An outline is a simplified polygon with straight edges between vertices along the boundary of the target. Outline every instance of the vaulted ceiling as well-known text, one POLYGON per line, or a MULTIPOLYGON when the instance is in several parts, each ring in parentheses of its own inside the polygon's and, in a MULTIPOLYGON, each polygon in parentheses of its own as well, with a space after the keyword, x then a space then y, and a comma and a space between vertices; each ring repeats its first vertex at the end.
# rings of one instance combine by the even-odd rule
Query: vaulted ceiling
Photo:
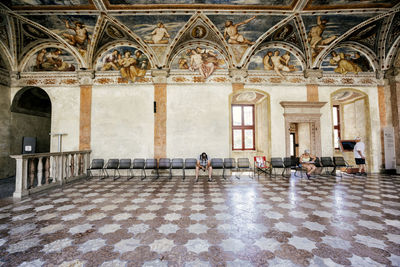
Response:
POLYGON ((225 59, 227 68, 250 68, 259 52, 271 49, 281 49, 289 51, 296 57, 302 69, 322 68, 333 51, 357 51, 367 58, 372 67, 366 71, 382 72, 388 69, 396 63, 400 42, 400 0, 385 1, 381 0, 199 0, 15 0, 0 1, 0 67, 14 71, 24 71, 27 64, 40 50, 53 47, 67 52, 79 68, 96 69, 96 64, 106 53, 119 46, 130 46, 143 51, 148 58, 153 68, 171 68, 177 55, 189 47, 205 46, 214 49, 225 59), (170 37, 165 43, 151 44, 152 33, 159 22, 164 24, 170 37), (232 21, 233 25, 244 22, 237 27, 239 34, 249 42, 232 43, 229 36, 224 36, 227 21, 232 21), (79 42, 74 29, 78 22, 87 30, 87 43, 79 42), (194 29, 208 33, 201 36, 194 34, 194 29))

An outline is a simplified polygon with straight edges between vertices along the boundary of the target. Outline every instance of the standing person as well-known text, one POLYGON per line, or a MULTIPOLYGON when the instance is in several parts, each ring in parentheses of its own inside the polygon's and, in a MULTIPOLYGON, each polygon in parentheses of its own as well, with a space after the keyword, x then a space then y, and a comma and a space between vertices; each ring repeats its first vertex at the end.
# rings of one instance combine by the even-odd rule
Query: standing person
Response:
POLYGON ((309 150, 307 148, 302 155, 300 157, 299 164, 300 162, 300 167, 305 168, 307 172, 306 173, 307 178, 309 179, 312 173, 316 170, 316 166, 314 165, 316 158, 315 156, 311 155, 309 150))
POLYGON ((208 156, 204 151, 203 153, 201 153, 198 160, 197 159, 196 170, 196 182, 198 181, 199 171, 201 169, 205 172, 208 168, 208 172, 209 176, 208 181, 211 182, 212 180, 212 168, 211 163, 208 156))
POLYGON ((357 143, 356 144, 354 147, 354 155, 356 164, 359 168, 357 173, 355 174, 358 175, 362 175, 366 176, 367 175, 365 165, 365 146, 364 142, 362 142, 360 137, 356 137, 355 139, 357 143))

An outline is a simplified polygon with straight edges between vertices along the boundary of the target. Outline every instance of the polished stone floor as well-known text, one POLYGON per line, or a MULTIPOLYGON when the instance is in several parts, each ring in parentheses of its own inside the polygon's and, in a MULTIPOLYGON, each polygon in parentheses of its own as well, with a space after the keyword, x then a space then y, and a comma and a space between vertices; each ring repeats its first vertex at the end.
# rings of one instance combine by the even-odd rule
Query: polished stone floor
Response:
POLYGON ((315 177, 310 180, 297 178, 268 178, 252 179, 245 177, 239 180, 234 178, 226 180, 218 179, 210 183, 204 179, 195 184, 192 177, 184 181, 176 177, 172 179, 116 181, 104 180, 100 182, 96 179, 25 199, 21 202, 3 204, 0 208, 0 265, 9 266, 239 266, 400 266, 400 176, 371 175, 367 177, 315 177))

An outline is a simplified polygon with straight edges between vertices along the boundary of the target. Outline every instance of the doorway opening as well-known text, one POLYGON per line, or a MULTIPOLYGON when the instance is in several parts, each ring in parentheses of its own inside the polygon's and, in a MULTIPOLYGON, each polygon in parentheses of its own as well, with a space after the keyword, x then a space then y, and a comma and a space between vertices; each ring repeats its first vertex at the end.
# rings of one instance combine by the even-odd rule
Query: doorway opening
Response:
POLYGON ((22 144, 24 137, 31 137, 36 140, 35 148, 34 151, 27 151, 31 153, 41 153, 50 152, 50 136, 49 134, 51 130, 51 101, 47 93, 42 89, 38 87, 24 87, 16 93, 13 99, 11 107, 11 135, 12 137, 10 150, 11 154, 21 154, 23 151, 23 146, 22 144))

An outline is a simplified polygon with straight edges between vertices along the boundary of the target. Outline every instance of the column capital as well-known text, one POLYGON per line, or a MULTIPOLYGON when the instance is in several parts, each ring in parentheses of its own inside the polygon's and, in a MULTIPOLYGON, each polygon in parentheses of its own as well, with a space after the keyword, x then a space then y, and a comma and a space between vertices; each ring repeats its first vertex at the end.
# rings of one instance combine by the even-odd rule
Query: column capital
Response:
POLYGON ((244 83, 245 81, 245 79, 248 75, 248 71, 244 69, 229 69, 229 75, 232 79, 232 83, 244 83))
POLYGON ((319 79, 323 77, 323 70, 319 69, 305 69, 303 73, 304 73, 304 77, 308 79, 308 82, 313 84, 317 83, 317 79, 319 79))
POLYGON ((93 70, 78 70, 77 72, 77 76, 80 85, 92 85, 95 77, 95 71, 93 70))
POLYGON ((167 83, 167 78, 169 75, 170 69, 152 69, 151 71, 151 75, 153 78, 153 83, 167 83))
POLYGON ((385 71, 385 79, 386 77, 389 81, 390 82, 394 81, 396 82, 400 82, 400 68, 398 67, 393 67, 385 71))

